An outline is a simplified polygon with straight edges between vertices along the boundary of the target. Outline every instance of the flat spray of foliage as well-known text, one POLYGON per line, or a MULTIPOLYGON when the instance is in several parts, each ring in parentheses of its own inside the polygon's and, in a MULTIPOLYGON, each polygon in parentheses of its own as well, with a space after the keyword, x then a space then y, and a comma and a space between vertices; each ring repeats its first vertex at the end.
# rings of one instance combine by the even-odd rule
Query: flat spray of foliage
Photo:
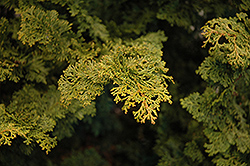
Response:
MULTIPOLYGON (((1 124, 0 132, 1 136, 0 141, 1 145, 11 145, 13 139, 19 136, 23 138, 26 145, 36 142, 48 153, 56 144, 57 137, 52 137, 49 133, 53 131, 59 120, 64 118, 69 114, 73 114, 75 118, 81 119, 86 115, 95 115, 94 100, 103 93, 105 85, 113 85, 110 90, 115 102, 123 104, 122 109, 126 113, 132 109, 136 120, 143 123, 147 120, 154 124, 160 110, 160 102, 167 102, 171 103, 171 96, 168 91, 168 81, 173 82, 172 77, 166 75, 168 70, 162 60, 162 42, 167 40, 162 31, 150 33, 135 40, 122 41, 121 39, 109 40, 107 32, 104 25, 98 23, 98 19, 87 15, 87 11, 79 9, 72 4, 68 4, 71 15, 75 17, 78 22, 78 32, 71 31, 73 24, 59 17, 57 10, 44 10, 40 7, 30 5, 20 2, 20 7, 15 9, 16 14, 21 20, 14 19, 20 24, 20 29, 15 31, 16 34, 15 39, 19 46, 14 48, 16 44, 9 40, 7 36, 12 33, 10 27, 12 26, 8 20, 4 18, 0 19, 1 39, 1 68, 0 72, 1 76, 1 81, 13 81, 17 83, 21 81, 26 85, 12 96, 12 102, 6 106, 3 102, 1 105, 1 124), (61 62, 66 61, 69 65, 58 82, 58 92, 54 87, 41 90, 37 90, 35 86, 26 81, 46 84, 50 69, 57 61, 61 62), (95 26, 94 32, 89 31, 93 38, 99 38, 106 42, 102 45, 97 42, 86 42, 80 34, 90 28, 95 26), (84 18, 87 22, 83 22, 84 18)), ((66 4, 62 3, 60 5, 64 6, 66 4)))
MULTIPOLYGON (((168 75, 168 69, 162 58, 163 43, 167 40, 163 31, 156 29, 163 25, 158 19, 166 21, 171 25, 181 27, 189 31, 196 31, 201 24, 198 20, 206 20, 211 12, 216 16, 229 11, 227 7, 237 6, 240 10, 249 10, 249 0, 230 0, 228 5, 220 0, 208 1, 188 0, 184 2, 164 0, 154 1, 106 1, 102 4, 98 1, 62 0, 15 1, 3 0, 0 4, 4 6, 3 12, 13 12, 10 17, 6 15, 0 19, 0 85, 4 94, 0 96, 0 145, 16 145, 18 139, 22 141, 22 151, 29 155, 36 144, 48 153, 57 145, 57 141, 72 135, 73 124, 86 117, 90 118, 96 114, 96 99, 105 93, 109 93, 114 102, 118 104, 125 113, 131 112, 137 122, 155 124, 160 110, 167 105, 160 106, 162 102, 173 103, 168 88, 169 84, 174 83, 172 76, 168 75)), ((213 163, 219 166, 229 166, 238 165, 245 166, 250 164, 250 117, 249 113, 250 107, 249 69, 250 63, 250 21, 246 13, 242 12, 231 18, 216 18, 209 21, 201 28, 202 34, 205 39, 203 47, 209 48, 209 56, 205 58, 196 72, 208 83, 204 93, 195 92, 180 100, 182 107, 188 111, 194 119, 188 129, 189 138, 180 138, 179 131, 170 131, 170 127, 163 128, 159 127, 157 132, 160 138, 154 149, 161 158, 158 165, 202 165, 206 163, 213 163), (194 131, 190 135, 190 129, 199 128, 198 132, 194 131)), ((68 159, 61 164, 83 163, 87 165, 98 160, 100 164, 106 164, 93 148, 68 159), (83 161, 83 155, 92 159, 83 161)), ((166 116, 159 119, 164 122, 166 116)), ((177 49, 182 46, 176 45, 177 49)))
POLYGON ((223 18, 219 18, 208 21, 202 29, 205 38, 204 47, 210 43, 209 54, 211 55, 204 60, 196 72, 201 75, 202 78, 210 84, 202 94, 196 92, 185 98, 181 99, 181 103, 187 110, 198 122, 202 122, 204 126, 204 133, 208 139, 210 141, 204 145, 209 156, 214 156, 213 161, 217 165, 226 165, 230 166, 237 165, 248 165, 249 163, 250 142, 249 109, 250 105, 249 96, 249 85, 250 73, 249 69, 250 61, 250 21, 248 18, 246 13, 239 13, 237 16, 229 19, 223 18))
MULTIPOLYGON (((161 53, 161 48, 147 40, 146 39, 151 37, 152 34, 127 44, 120 44, 122 43, 114 44, 112 43, 108 46, 104 46, 107 54, 103 55, 98 61, 90 59, 91 60, 81 60, 73 65, 71 65, 65 70, 64 74, 59 81, 59 89, 62 94, 62 103, 69 104, 72 99, 77 99, 81 101, 84 106, 89 105, 95 98, 103 93, 104 86, 109 83, 111 83, 115 86, 111 89, 111 94, 115 97, 114 100, 116 103, 123 102, 122 110, 124 110, 126 114, 130 109, 139 105, 139 109, 133 112, 135 118, 139 122, 145 123, 145 120, 149 120, 154 124, 157 117, 157 111, 159 111, 160 103, 165 101, 171 102, 169 93, 167 89, 168 85, 166 80, 172 81, 172 77, 166 75, 168 69, 164 67, 166 63, 161 60, 162 51, 161 53)), ((163 34, 158 33, 159 36, 163 34)))

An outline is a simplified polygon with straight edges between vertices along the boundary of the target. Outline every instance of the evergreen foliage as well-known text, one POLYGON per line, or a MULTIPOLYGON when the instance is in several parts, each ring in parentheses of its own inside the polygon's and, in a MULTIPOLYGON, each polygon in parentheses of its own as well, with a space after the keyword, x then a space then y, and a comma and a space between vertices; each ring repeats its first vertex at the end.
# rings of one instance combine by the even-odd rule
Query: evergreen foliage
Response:
MULTIPOLYGON (((19 136, 25 139, 24 142, 27 146, 33 142, 37 142, 47 153, 56 145, 56 137, 52 137, 47 133, 52 131, 56 124, 57 120, 65 117, 69 110, 65 110, 59 103, 60 93, 56 90, 54 86, 50 87, 47 92, 43 94, 35 89, 30 85, 24 86, 24 88, 13 95, 12 102, 5 108, 4 104, 1 104, 1 119, 2 123, 1 128, 1 145, 11 145, 13 139, 19 136)), ((95 111, 93 105, 85 108, 79 108, 79 103, 78 106, 76 101, 71 106, 69 113, 73 113, 77 119, 82 119, 86 115, 94 115, 95 111)), ((66 132, 64 129, 64 134, 66 132)), ((59 127, 63 128, 62 126, 59 127)), ((69 126, 65 127, 68 128, 69 126)))
POLYGON ((126 0, 117 1, 107 0, 69 0, 65 1, 57 0, 17 1, 1 0, 0 6, 0 165, 45 165, 50 166, 63 165, 159 165, 179 165, 206 166, 215 165, 219 166, 242 165, 250 165, 249 110, 250 39, 249 0, 204 0, 198 1, 192 0, 180 1, 158 0, 140 1, 126 0))
POLYGON ((181 103, 197 121, 202 122, 205 128, 204 133, 208 139, 210 141, 204 145, 209 156, 215 156, 213 162, 219 165, 249 165, 250 162, 247 156, 249 155, 249 145, 250 141, 249 134, 249 110, 248 92, 249 80, 249 29, 249 20, 246 13, 239 13, 236 17, 227 19, 219 18, 208 21, 206 25, 203 28, 203 34, 206 39, 204 42, 204 46, 211 44, 209 51, 210 56, 206 58, 197 71, 200 76, 210 84, 202 94, 197 92, 192 94, 188 97, 181 100, 181 103))
POLYGON ((72 156, 71 157, 66 159, 62 162, 61 166, 70 166, 68 165, 75 166, 87 166, 91 165, 96 166, 103 166, 108 165, 107 161, 103 160, 99 154, 93 149, 88 149, 83 152, 85 153, 80 153, 72 154, 72 156))
POLYGON ((111 94, 115 96, 114 100, 116 103, 120 102, 124 102, 122 109, 127 113, 130 108, 140 104, 140 107, 138 111, 134 111, 133 113, 138 122, 145 122, 146 119, 151 121, 153 124, 157 116, 157 111, 159 111, 160 103, 164 101, 171 102, 169 93, 167 89, 168 85, 165 80, 166 79, 172 81, 172 77, 164 75, 167 73, 168 69, 164 67, 165 63, 161 59, 162 53, 159 47, 154 46, 151 42, 139 42, 144 39, 138 39, 138 42, 128 43, 132 46, 128 46, 121 44, 110 44, 109 49, 106 45, 106 49, 109 50, 109 55, 105 55, 97 62, 93 60, 85 61, 83 60, 78 62, 74 65, 69 66, 64 72, 64 76, 59 79, 59 89, 62 93, 62 102, 68 104, 73 98, 82 101, 83 106, 89 105, 97 96, 101 95, 105 85, 111 82, 115 85, 111 90, 111 94))
MULTIPOLYGON (((164 20, 166 20, 173 26, 175 25, 186 28, 188 30, 192 30, 191 26, 196 26, 196 25, 200 26, 198 20, 204 17, 208 17, 211 12, 214 12, 215 16, 219 16, 226 12, 226 10, 229 10, 233 7, 229 4, 234 2, 229 2, 217 0, 209 1, 211 0, 199 1, 191 0, 183 2, 181 1, 161 0, 156 2, 159 7, 159 10, 157 14, 157 18, 164 20)), ((244 5, 242 3, 242 9, 244 5)))

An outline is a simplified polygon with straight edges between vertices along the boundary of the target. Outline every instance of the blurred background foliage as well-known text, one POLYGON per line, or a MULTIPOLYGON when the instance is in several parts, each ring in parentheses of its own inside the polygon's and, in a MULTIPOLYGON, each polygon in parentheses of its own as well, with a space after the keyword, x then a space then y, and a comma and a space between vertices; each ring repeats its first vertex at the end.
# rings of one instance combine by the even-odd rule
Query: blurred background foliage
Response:
MULTIPOLYGON (((59 13, 58 18, 67 20, 72 26, 72 30, 76 33, 81 33, 87 42, 93 41, 101 45, 105 39, 110 38, 135 39, 150 32, 163 31, 168 38, 163 44, 163 58, 170 69, 169 73, 174 77, 175 84, 170 86, 169 90, 173 98, 173 104, 162 103, 160 113, 155 125, 147 123, 138 125, 131 114, 126 115, 120 110, 121 106, 114 103, 112 97, 106 89, 106 93, 97 98, 95 102, 96 110, 96 116, 86 115, 79 118, 72 114, 66 114, 64 119, 59 119, 55 129, 51 134, 57 136, 59 140, 56 147, 47 155, 35 144, 27 146, 21 143, 23 138, 16 138, 10 147, 6 145, 0 147, 0 165, 13 166, 35 165, 44 166, 80 166, 91 165, 95 166, 113 165, 132 166, 172 165, 176 166, 181 165, 213 165, 212 160, 204 151, 203 145, 207 140, 203 133, 202 125, 192 118, 190 114, 181 107, 179 100, 195 91, 202 92, 206 85, 194 72, 207 55, 207 49, 201 48, 203 39, 200 28, 209 20, 216 17, 228 17, 248 7, 248 1, 232 0, 197 0, 140 0, 136 1, 130 0, 88 0, 84 1, 76 0, 69 1, 51 0, 27 1, 23 0, 17 1, 1 0, 0 15, 8 19, 12 28, 5 31, 11 39, 13 49, 9 49, 13 59, 21 49, 23 55, 19 60, 17 57, 17 64, 24 64, 23 68, 30 71, 34 70, 31 62, 26 62, 25 49, 15 47, 22 46, 15 33, 19 30, 20 18, 13 9, 29 4, 37 6, 45 10, 55 10, 59 13)), ((22 73, 14 73, 13 81, 6 80, 0 83, 0 101, 8 105, 13 93, 21 89, 24 83, 19 80, 25 77, 22 73)), ((57 61, 51 64, 49 59, 40 63, 41 69, 40 73, 46 75, 47 84, 55 84, 68 64, 63 61, 57 61)), ((47 85, 43 85, 44 77, 35 76, 38 80, 35 86, 45 90, 47 85)), ((27 76, 28 83, 34 81, 27 76)))

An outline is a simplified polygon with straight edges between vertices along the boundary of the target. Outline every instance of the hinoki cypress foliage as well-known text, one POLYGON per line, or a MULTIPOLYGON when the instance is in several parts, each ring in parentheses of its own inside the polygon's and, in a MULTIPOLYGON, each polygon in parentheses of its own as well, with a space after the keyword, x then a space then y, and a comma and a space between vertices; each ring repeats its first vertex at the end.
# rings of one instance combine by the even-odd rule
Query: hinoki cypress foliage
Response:
POLYGON ((246 13, 239 13, 237 16, 229 19, 223 18, 219 18, 208 21, 202 29, 205 38, 204 47, 210 44, 209 52, 210 56, 205 59, 197 71, 205 81, 206 81, 210 84, 202 94, 196 92, 181 100, 181 104, 192 114, 193 118, 200 122, 202 122, 204 126, 204 133, 209 141, 204 146, 209 156, 214 156, 213 162, 219 165, 249 165, 249 158, 250 146, 249 119, 249 76, 250 40, 250 22, 246 13))
MULTIPOLYGON (((165 67, 165 62, 161 61, 161 57, 162 53, 159 47, 148 41, 143 42, 146 38, 127 44, 114 44, 112 42, 107 50, 108 55, 103 55, 98 61, 92 60, 82 60, 73 65, 69 66, 64 72, 64 76, 59 79, 59 89, 62 93, 62 103, 69 104, 71 99, 78 99, 82 102, 83 106, 89 105, 95 98, 103 93, 104 86, 109 83, 113 83, 114 86, 111 90, 111 94, 115 96, 114 100, 116 103, 120 102, 124 102, 122 109, 127 113, 130 108, 140 105, 139 109, 133 113, 138 122, 145 122, 146 119, 151 121, 151 123, 156 123, 154 121, 157 117, 157 111, 159 111, 160 103, 166 101, 171 102, 169 93, 167 89, 168 85, 165 79, 172 81, 172 77, 164 75, 169 71, 165 67)), ((163 35, 160 32, 159 35, 163 35)))
POLYGON ((96 0, 39 0, 35 1, 19 0, 15 1, 4 0, 0 2, 0 145, 0 165, 73 165, 132 165, 198 165, 250 165, 249 102, 250 28, 249 14, 250 4, 248 0, 209 1, 205 0, 198 1, 192 0, 183 1, 155 0, 142 1, 124 0, 119 1, 107 0, 100 1, 96 0), (189 75, 200 64, 196 72, 205 83, 189 75), (55 154, 48 153, 58 146, 62 148, 55 154), (65 148, 66 144, 73 146, 65 148), (46 162, 39 163, 42 159, 46 162), (202 55, 206 55, 204 60, 202 55))
MULTIPOLYGON (((165 62, 161 60, 162 56, 162 41, 166 41, 164 34, 160 31, 143 36, 136 40, 121 41, 118 39, 109 42, 105 31, 100 31, 96 30, 89 35, 108 40, 102 45, 97 42, 86 43, 81 35, 84 25, 86 29, 92 26, 97 26, 90 16, 86 16, 87 22, 90 26, 79 24, 79 31, 75 32, 71 30, 73 25, 66 20, 58 18, 59 14, 54 10, 44 10, 38 6, 26 5, 20 2, 20 8, 15 9, 16 16, 20 18, 20 28, 17 33, 16 39, 21 48, 14 48, 15 54, 7 52, 9 47, 16 44, 6 38, 8 34, 8 29, 11 25, 7 19, 1 17, 1 30, 2 28, 1 48, 3 53, 1 58, 1 81, 12 80, 16 82, 22 81, 24 88, 16 93, 12 96, 12 102, 6 106, 3 102, 1 105, 1 144, 6 144, 11 145, 11 141, 18 136, 24 138, 24 143, 28 145, 34 142, 38 143, 48 153, 56 144, 56 137, 52 137, 47 133, 52 132, 58 120, 64 118, 70 112, 75 114, 78 119, 82 119, 85 114, 90 115, 94 115, 95 111, 93 107, 95 98, 104 92, 104 87, 108 84, 114 85, 111 89, 111 93, 114 97, 116 103, 123 102, 122 109, 127 113, 131 108, 136 107, 133 113, 137 121, 145 123, 145 119, 154 124, 160 110, 160 103, 167 101, 171 103, 171 96, 167 89, 168 85, 168 81, 173 82, 172 77, 166 75, 168 70, 165 66, 165 62), (49 74, 50 69, 57 61, 65 61, 69 63, 69 67, 65 70, 58 83, 58 88, 61 93, 59 98, 58 93, 54 88, 53 93, 47 88, 39 91, 27 81, 39 83, 47 84, 46 78, 49 74), (83 107, 76 111, 72 107, 83 107), (81 103, 76 103, 77 99, 81 103)), ((73 12, 74 9, 69 2, 70 11, 77 21, 79 16, 83 19, 82 11, 73 12)), ((103 24, 101 27, 105 28, 103 24)))

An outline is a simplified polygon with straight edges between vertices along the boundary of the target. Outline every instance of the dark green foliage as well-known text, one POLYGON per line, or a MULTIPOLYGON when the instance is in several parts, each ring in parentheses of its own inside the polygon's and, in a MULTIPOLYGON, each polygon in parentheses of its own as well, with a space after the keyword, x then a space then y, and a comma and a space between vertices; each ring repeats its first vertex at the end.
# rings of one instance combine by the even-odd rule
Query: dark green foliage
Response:
POLYGON ((157 18, 164 20, 167 20, 172 26, 175 25, 186 28, 188 30, 194 31, 194 29, 196 25, 201 26, 198 20, 204 18, 208 18, 212 11, 216 17, 220 16, 226 12, 232 10, 233 6, 232 2, 223 1, 217 0, 207 0, 201 1, 191 0, 183 1, 159 0, 161 1, 157 1, 158 7, 159 5, 159 10, 157 14, 157 18))
POLYGON ((202 122, 205 128, 204 131, 205 136, 208 138, 209 142, 204 144, 205 150, 210 156, 216 156, 212 161, 218 165, 248 165, 250 161, 244 156, 249 154, 250 147, 249 146, 250 141, 249 134, 249 106, 248 97, 249 73, 249 30, 249 20, 245 13, 239 13, 237 17, 226 19, 219 18, 209 21, 203 28, 206 39, 205 44, 210 43, 212 44, 209 50, 211 56, 207 57, 196 72, 201 75, 203 79, 210 82, 211 86, 207 87, 203 94, 199 94, 198 92, 192 94, 188 97, 181 100, 181 104, 190 112, 197 121, 202 122))
POLYGON ((64 160, 63 161, 60 165, 63 166, 91 166, 89 165, 96 166, 104 166, 108 165, 107 161, 106 161, 103 159, 101 157, 95 149, 88 149, 83 152, 85 153, 73 153, 71 157, 64 160))
POLYGON ((248 0, 200 0, 174 0, 142 1, 124 0, 118 1, 100 0, 40 0, 36 1, 22 0, 1 0, 0 5, 0 147, 0 165, 42 165, 46 166, 83 165, 142 165, 146 166, 159 165, 221 166, 240 165, 250 165, 249 110, 249 101, 250 29, 249 12, 250 4, 248 0))

